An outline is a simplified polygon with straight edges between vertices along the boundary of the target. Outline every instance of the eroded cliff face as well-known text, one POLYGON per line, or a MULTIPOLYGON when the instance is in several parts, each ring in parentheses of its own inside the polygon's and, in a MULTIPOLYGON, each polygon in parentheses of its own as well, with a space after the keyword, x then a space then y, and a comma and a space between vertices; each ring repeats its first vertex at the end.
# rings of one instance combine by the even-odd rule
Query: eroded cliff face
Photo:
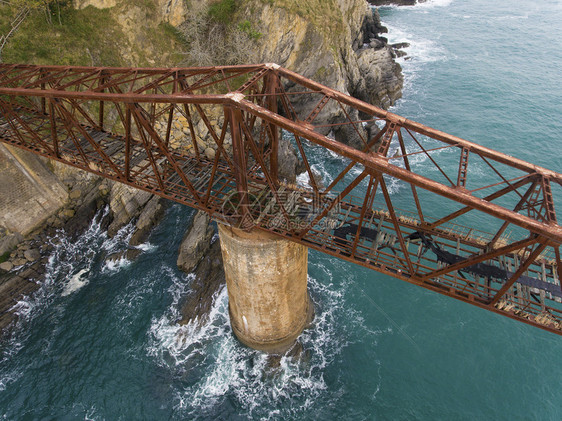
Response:
MULTIPOLYGON (((167 24, 177 27, 183 23, 188 12, 187 2, 183 0, 153 0, 139 1, 117 0, 74 0, 73 4, 75 8, 82 9, 89 6, 101 9, 109 9, 111 17, 119 27, 118 32, 123 37, 113 40, 119 51, 121 63, 126 66, 136 66, 165 67, 177 65, 181 62, 181 45, 174 37, 162 30, 162 25, 167 24)), ((97 62, 94 55, 92 65, 102 66, 106 63, 97 62)))
MULTIPOLYGON (((243 0, 237 2, 237 8, 232 17, 232 25, 245 21, 250 23, 253 33, 257 35, 253 46, 257 51, 257 62, 273 62, 328 86, 386 109, 401 96, 402 78, 400 66, 393 61, 394 51, 380 35, 387 31, 380 23, 378 13, 370 8, 366 0, 310 0, 306 2, 295 0, 243 0)), ((157 52, 148 40, 147 31, 163 22, 180 28, 188 17, 191 7, 201 3, 211 5, 218 0, 194 0, 190 3, 182 0, 155 0, 141 3, 118 0, 74 0, 75 7, 111 8, 112 12, 128 39, 123 45, 123 53, 133 65, 141 60, 139 55, 143 55, 146 61, 159 65, 165 51, 157 52)), ((328 115, 335 110, 325 110, 328 115)))
POLYGON ((342 92, 358 97, 378 106, 387 107, 400 97, 402 82, 400 67, 393 62, 391 48, 382 43, 376 49, 369 46, 370 38, 374 39, 383 31, 378 15, 372 11, 364 0, 341 0, 336 2, 332 1, 319 6, 318 11, 306 14, 300 9, 292 9, 283 2, 268 4, 258 1, 249 1, 240 13, 249 17, 262 35, 258 44, 260 59, 265 62, 275 62, 280 65, 342 92))
MULTIPOLYGON (((304 5, 296 1, 289 0, 265 2, 258 0, 246 1, 238 13, 251 22, 258 32, 262 34, 257 43, 260 61, 273 62, 337 90, 383 108, 387 108, 400 98, 403 81, 400 66, 394 62, 394 51, 380 35, 387 30, 382 26, 377 12, 372 10, 365 0, 334 0, 323 2, 313 1, 304 5)), ((343 112, 336 104, 323 108, 317 119, 328 124, 343 120, 343 112)), ((333 135, 337 140, 356 146, 360 144, 357 134, 351 130, 341 129, 333 135)), ((312 110, 315 102, 298 104, 305 110, 312 110)))
MULTIPOLYGON (((189 10, 188 3, 184 0, 148 0, 144 5, 157 12, 158 16, 157 22, 166 22, 178 27, 185 19, 185 17, 189 10)), ((116 6, 125 7, 131 9, 139 6, 138 2, 118 0, 74 0, 73 3, 76 8, 84 8, 88 6, 92 6, 101 9, 116 7, 116 6)), ((142 28, 148 22, 142 21, 136 21, 136 27, 142 28)))

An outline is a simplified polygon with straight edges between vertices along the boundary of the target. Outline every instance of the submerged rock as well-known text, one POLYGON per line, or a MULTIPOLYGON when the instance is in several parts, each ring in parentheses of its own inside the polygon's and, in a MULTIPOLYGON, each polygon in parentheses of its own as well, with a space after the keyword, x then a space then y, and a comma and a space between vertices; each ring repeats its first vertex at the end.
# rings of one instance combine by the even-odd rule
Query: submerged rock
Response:
POLYGON ((225 283, 225 279, 220 244, 218 240, 209 246, 207 253, 202 258, 195 269, 193 282, 191 285, 190 291, 181 308, 181 318, 179 323, 183 325, 196 320, 200 324, 205 322, 212 307, 216 294, 225 283))

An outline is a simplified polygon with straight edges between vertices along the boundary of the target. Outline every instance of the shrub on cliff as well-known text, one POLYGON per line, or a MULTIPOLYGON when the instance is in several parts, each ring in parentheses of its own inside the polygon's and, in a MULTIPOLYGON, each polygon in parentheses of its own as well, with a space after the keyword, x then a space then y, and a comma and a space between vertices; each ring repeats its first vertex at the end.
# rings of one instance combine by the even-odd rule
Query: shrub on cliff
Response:
POLYGON ((186 41, 188 48, 185 52, 186 63, 190 65, 230 65, 247 63, 256 61, 255 50, 255 41, 262 35, 252 29, 250 22, 246 20, 237 24, 235 19, 236 5, 235 0, 219 0, 221 1, 209 4, 205 2, 192 3, 189 14, 181 29, 186 41))

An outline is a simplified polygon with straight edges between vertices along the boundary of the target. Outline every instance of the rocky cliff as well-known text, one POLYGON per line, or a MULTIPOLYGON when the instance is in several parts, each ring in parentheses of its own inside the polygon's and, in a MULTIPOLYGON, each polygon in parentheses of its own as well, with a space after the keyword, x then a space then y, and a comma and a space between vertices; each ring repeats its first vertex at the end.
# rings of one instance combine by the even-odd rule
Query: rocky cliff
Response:
MULTIPOLYGON (((257 0, 246 1, 238 13, 250 21, 257 31, 262 34, 257 45, 260 61, 276 63, 328 86, 383 108, 387 108, 400 98, 403 80, 400 67, 394 60, 394 52, 381 35, 387 30, 381 24, 378 12, 371 10, 365 0, 341 0, 300 2, 295 0, 287 0, 266 2, 257 0)), ((343 119, 343 111, 335 106, 325 107, 317 118, 327 124, 343 119)), ((354 145, 359 144, 356 133, 351 130, 341 130, 334 134, 337 140, 354 145)), ((300 105, 306 109, 314 107, 314 103, 300 105)))

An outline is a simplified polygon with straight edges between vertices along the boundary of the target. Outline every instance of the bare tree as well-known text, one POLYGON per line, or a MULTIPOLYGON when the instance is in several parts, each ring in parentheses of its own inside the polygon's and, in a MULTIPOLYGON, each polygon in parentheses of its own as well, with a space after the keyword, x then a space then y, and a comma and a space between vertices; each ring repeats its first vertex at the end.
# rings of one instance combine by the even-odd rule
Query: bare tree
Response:
POLYGON ((252 62, 256 60, 255 45, 255 40, 247 33, 234 24, 227 25, 213 20, 209 15, 209 6, 204 2, 193 2, 190 9, 190 13, 186 21, 182 26, 181 30, 188 44, 189 48, 185 53, 187 65, 228 65, 252 62))

